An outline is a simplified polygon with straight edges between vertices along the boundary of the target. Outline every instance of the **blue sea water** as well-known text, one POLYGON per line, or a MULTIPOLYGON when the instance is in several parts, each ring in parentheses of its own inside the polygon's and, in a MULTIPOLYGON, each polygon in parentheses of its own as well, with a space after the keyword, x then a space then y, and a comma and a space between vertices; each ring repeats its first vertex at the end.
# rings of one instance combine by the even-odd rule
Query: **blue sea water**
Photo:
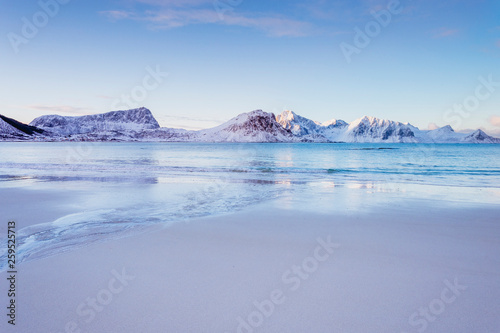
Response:
MULTIPOLYGON (((429 204, 496 205, 500 204, 500 145, 432 144, 301 144, 175 143, 0 143, 0 196, 4 198, 18 188, 27 191, 53 191, 67 194, 69 200, 78 197, 76 213, 60 217, 53 221, 25 221, 18 233, 18 262, 40 258, 94 242, 121 236, 154 224, 166 224, 189 220, 198 217, 229 213, 261 204, 269 204, 280 208, 332 212, 358 211, 379 205, 402 204, 411 200, 427 200, 429 204)), ((0 242, 0 265, 5 263, 3 250, 4 236, 0 242)), ((0 216, 5 217, 7 209, 0 206, 0 216)), ((28 201, 22 204, 28 212, 32 203, 28 201)))
POLYGON ((66 180, 77 179, 93 181, 148 180, 156 178, 190 175, 194 177, 212 177, 222 173, 228 177, 236 179, 310 181, 324 180, 353 181, 383 181, 389 178, 402 183, 411 182, 434 185, 499 187, 500 181, 500 145, 448 144, 256 144, 221 143, 217 144, 195 143, 1 143, 0 148, 0 176, 4 180, 14 177, 25 177, 41 180, 66 180), (244 177, 232 174, 245 173, 244 177))

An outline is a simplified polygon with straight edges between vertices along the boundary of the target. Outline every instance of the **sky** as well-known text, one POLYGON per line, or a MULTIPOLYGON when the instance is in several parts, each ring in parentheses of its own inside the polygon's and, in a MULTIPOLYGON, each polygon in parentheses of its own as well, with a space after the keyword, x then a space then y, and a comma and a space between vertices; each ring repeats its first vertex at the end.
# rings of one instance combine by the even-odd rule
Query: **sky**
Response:
POLYGON ((500 2, 496 0, 395 0, 311 1, 253 0, 62 0, 12 1, 0 0, 0 113, 26 123, 43 114, 77 116, 145 106, 149 108, 162 126, 192 129, 213 127, 241 113, 259 109, 277 114, 287 110, 320 122, 335 118, 350 122, 365 115, 410 123, 422 129, 435 128, 449 124, 459 132, 482 127, 488 134, 500 135, 500 2))

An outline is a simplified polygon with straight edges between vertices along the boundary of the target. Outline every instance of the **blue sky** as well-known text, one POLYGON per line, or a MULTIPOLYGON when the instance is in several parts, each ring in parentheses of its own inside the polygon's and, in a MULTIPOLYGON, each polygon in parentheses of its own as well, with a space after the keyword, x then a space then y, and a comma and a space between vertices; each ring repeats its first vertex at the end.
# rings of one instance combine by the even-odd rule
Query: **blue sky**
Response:
POLYGON ((173 0, 74 0, 10 1, 0 0, 0 76, 0 113, 27 122, 42 114, 81 115, 142 106, 149 107, 162 126, 194 129, 212 127, 240 113, 257 109, 277 113, 287 109, 320 122, 335 118, 350 121, 366 115, 412 123, 422 129, 450 124, 458 130, 482 128, 489 133, 500 134, 500 1, 470 1, 390 0, 327 1, 173 0))

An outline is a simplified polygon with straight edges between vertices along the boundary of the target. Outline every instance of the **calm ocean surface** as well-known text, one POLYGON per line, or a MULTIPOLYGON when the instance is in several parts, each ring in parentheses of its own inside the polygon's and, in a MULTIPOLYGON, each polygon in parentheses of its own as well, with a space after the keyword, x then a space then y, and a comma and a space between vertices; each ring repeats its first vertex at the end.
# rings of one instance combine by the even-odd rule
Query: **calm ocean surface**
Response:
POLYGON ((42 181, 86 180, 91 181, 143 181, 148 182, 177 177, 208 178, 222 176, 228 181, 262 180, 267 181, 298 181, 305 182, 324 181, 355 182, 378 181, 454 186, 489 187, 500 188, 500 145, 428 144, 241 144, 159 143, 0 143, 0 176, 2 180, 15 180, 19 177, 42 181))
MULTIPOLYGON (((299 144, 117 143, 0 143, 0 194, 4 199, 16 190, 61 192, 75 198, 77 213, 61 217, 54 221, 32 221, 18 232, 18 261, 43 257, 89 243, 119 236, 152 224, 186 221, 192 218, 227 213, 261 204, 287 209, 301 209, 325 212, 340 211, 357 211, 380 205, 404 203, 410 200, 428 200, 429 204, 490 205, 500 204, 500 145, 428 144, 299 144)), ((30 210, 30 202, 25 202, 25 209, 30 210)))

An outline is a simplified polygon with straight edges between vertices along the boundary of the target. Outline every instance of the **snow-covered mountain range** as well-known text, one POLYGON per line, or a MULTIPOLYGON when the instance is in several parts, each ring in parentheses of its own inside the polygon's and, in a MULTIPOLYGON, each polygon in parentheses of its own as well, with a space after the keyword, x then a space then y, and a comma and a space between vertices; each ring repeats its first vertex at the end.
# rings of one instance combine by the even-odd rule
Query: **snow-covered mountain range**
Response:
POLYGON ((449 125, 433 130, 421 130, 411 124, 365 116, 350 123, 337 119, 321 123, 298 115, 291 111, 285 111, 278 115, 258 110, 241 114, 225 123, 213 128, 196 131, 160 127, 150 110, 143 108, 76 117, 53 115, 42 116, 35 119, 28 125, 0 115, 0 140, 31 141, 158 141, 181 142, 340 142, 411 143, 500 143, 500 139, 489 136, 479 129, 469 134, 455 132, 449 125))

